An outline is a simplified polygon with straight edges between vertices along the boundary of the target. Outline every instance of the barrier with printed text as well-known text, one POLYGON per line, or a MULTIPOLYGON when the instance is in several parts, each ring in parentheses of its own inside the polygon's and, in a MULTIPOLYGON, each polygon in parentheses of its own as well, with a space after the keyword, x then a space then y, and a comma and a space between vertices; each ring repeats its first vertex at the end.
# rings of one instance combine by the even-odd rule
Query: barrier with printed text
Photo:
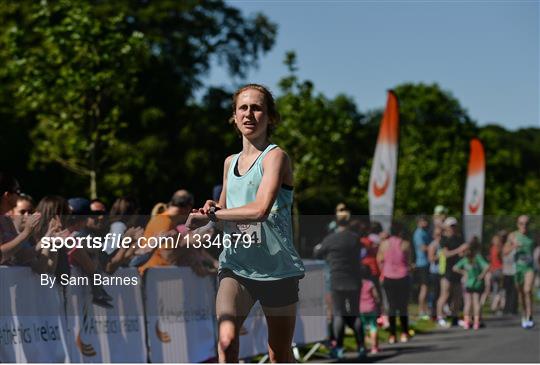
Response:
POLYGON ((12 267, 8 268, 2 267, 0 271, 0 362, 24 363, 29 362, 69 362, 63 312, 63 300, 60 287, 55 285, 51 288, 40 284, 39 276, 26 267, 12 267))
POLYGON ((190 268, 185 267, 177 268, 178 267, 149 269, 145 275, 145 301, 148 341, 151 362, 199 362, 216 357, 216 335, 214 310, 215 304, 215 277, 200 277, 194 274, 190 268))

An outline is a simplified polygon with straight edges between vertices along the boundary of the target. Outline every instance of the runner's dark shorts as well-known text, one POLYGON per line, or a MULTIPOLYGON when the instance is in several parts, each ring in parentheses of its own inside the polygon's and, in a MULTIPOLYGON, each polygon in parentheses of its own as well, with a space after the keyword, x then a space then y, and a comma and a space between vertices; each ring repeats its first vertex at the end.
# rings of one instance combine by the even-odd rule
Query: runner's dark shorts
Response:
POLYGON ((482 294, 484 292, 484 288, 483 286, 479 288, 470 288, 466 287, 465 290, 468 293, 475 293, 482 294))
POLYGON ((299 299, 298 295, 299 289, 299 280, 303 277, 293 277, 276 280, 267 281, 248 279, 235 274, 235 273, 228 269, 223 269, 218 276, 220 281, 227 277, 233 278, 239 283, 246 288, 254 301, 259 301, 262 306, 271 307, 282 307, 296 303, 299 299))
POLYGON ((428 281, 429 273, 429 266, 424 266, 426 267, 419 267, 415 268, 414 273, 415 282, 420 285, 428 285, 429 279, 428 281))

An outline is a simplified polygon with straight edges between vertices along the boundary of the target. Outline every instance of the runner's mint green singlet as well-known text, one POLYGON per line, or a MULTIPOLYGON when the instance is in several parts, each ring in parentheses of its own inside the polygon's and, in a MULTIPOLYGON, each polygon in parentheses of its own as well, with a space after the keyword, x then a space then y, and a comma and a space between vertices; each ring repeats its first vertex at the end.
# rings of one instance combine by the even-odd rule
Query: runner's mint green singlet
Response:
MULTIPOLYGON (((232 245, 224 239, 224 248, 219 257, 220 269, 229 269, 239 276, 255 280, 276 280, 290 277, 303 276, 305 271, 302 261, 294 248, 292 236, 291 211, 294 192, 281 186, 279 190, 277 197, 266 220, 262 222, 254 222, 250 224, 245 224, 230 222, 224 222, 224 235, 231 235, 232 245), (239 240, 235 248, 236 237, 239 233, 250 236, 249 240, 239 240), (243 243, 250 240, 251 245, 246 248, 243 243)), ((262 179, 263 173, 262 161, 268 152, 277 146, 271 143, 261 154, 246 173, 241 176, 235 175, 234 171, 240 154, 235 155, 232 160, 227 173, 226 202, 227 208, 239 207, 255 201, 257 191, 262 179)))

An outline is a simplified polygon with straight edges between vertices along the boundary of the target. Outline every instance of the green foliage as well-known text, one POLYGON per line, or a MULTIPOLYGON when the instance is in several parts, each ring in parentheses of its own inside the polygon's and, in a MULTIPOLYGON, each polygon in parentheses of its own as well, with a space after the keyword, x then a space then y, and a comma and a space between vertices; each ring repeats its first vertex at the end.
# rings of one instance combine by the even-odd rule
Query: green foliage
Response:
POLYGON ((458 214, 462 209, 467 164, 469 153, 469 141, 475 134, 476 128, 457 100, 450 94, 440 89, 438 85, 410 84, 398 85, 394 90, 399 100, 400 114, 400 133, 397 182, 395 207, 397 214, 431 213, 435 204, 443 204, 450 207, 453 214, 458 214))
POLYGON ((100 167, 110 164, 115 149, 123 147, 117 136, 120 130, 127 126, 122 114, 137 82, 137 74, 147 53, 142 33, 133 31, 128 38, 122 36, 122 14, 99 21, 91 16, 89 6, 84 4, 75 5, 68 2, 51 3, 35 3, 28 18, 28 29, 13 25, 5 38, 5 52, 11 56, 6 64, 11 76, 20 82, 15 94, 16 108, 22 113, 28 113, 36 117, 37 123, 31 135, 35 150, 30 163, 41 163, 56 162, 72 172, 89 177, 91 181, 91 193, 95 198, 95 176, 100 172, 100 167))
POLYGON ((296 198, 304 211, 334 204, 335 199, 345 199, 348 195, 348 190, 356 178, 356 172, 351 172, 352 165, 359 167, 363 157, 360 151, 351 149, 360 130, 360 122, 361 116, 352 100, 343 94, 331 99, 315 92, 313 84, 309 81, 299 81, 295 73, 296 67, 294 53, 290 52, 286 56, 285 62, 288 67, 290 74, 280 81, 282 95, 278 98, 277 103, 282 119, 273 136, 273 140, 285 149, 293 161, 295 177, 296 198))
MULTIPOLYGON (((248 17, 222 1, 71 0, 53 1, 9 0, 0 3, 0 130, 0 142, 7 153, 0 155, 0 164, 18 175, 27 190, 37 196, 53 193, 69 196, 99 192, 105 199, 127 194, 138 196, 145 207, 166 199, 179 187, 190 188, 201 201, 209 196, 212 186, 222 180, 224 157, 241 149, 240 139, 229 123, 231 90, 216 88, 202 90, 202 81, 214 59, 226 66, 231 76, 241 79, 274 44, 278 27, 261 14, 248 17), (193 97, 198 90, 203 102, 196 102, 193 97)), ((395 208, 397 214, 430 213, 436 203, 450 206, 452 215, 461 213, 470 138, 478 136, 485 144, 487 162, 485 213, 501 215, 521 213, 540 214, 540 129, 534 128, 512 132, 496 126, 477 127, 455 97, 435 84, 407 84, 394 87, 400 103, 400 140, 395 208)), ((358 214, 367 214, 367 189, 372 159, 382 114, 382 110, 360 111, 350 97, 343 95, 330 98, 316 91, 315 82, 298 79, 295 53, 291 51, 284 56, 289 72, 281 79, 278 106, 283 119, 272 138, 289 153, 294 164, 297 206, 302 213, 331 214, 336 203, 343 200, 358 214)))
POLYGON ((231 74, 237 77, 256 65, 260 55, 272 48, 277 27, 261 14, 245 18, 239 10, 219 1, 87 1, 38 2, 27 0, 3 2, 0 6, 0 61, 7 66, 0 71, 0 115, 6 122, 8 133, 1 133, 2 140, 8 135, 28 146, 12 160, 7 160, 20 178, 28 177, 27 188, 42 194, 49 193, 52 186, 35 180, 36 172, 27 172, 28 162, 43 171, 55 171, 59 180, 63 180, 62 188, 55 191, 64 195, 84 195, 95 187, 85 188, 76 174, 95 175, 102 196, 132 194, 140 196, 145 205, 168 198, 173 190, 181 186, 194 186, 195 193, 207 195, 212 182, 220 181, 224 150, 237 141, 232 130, 227 128, 223 94, 230 98, 230 92, 209 90, 202 105, 193 104, 193 96, 214 58, 227 66, 231 74))

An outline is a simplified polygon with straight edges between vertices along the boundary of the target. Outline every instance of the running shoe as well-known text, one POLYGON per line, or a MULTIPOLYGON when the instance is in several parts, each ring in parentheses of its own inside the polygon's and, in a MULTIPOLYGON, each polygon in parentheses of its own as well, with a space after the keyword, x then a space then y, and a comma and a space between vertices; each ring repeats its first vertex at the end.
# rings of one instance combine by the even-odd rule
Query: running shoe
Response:
POLYGON ((400 336, 400 342, 403 343, 407 343, 409 340, 408 336, 406 335, 408 334, 402 333, 400 336))
POLYGON ((457 323, 460 327, 465 328, 466 323, 465 321, 460 319, 457 323))
POLYGON ((450 326, 446 321, 445 319, 441 318, 437 320, 437 322, 440 327, 445 328, 449 328, 450 326))
POLYGON ((370 351, 370 354, 373 355, 378 354, 379 352, 379 351, 378 347, 372 347, 370 351))
POLYGON ((448 304, 445 304, 444 308, 443 306, 443 310, 444 314, 449 315, 451 314, 450 308, 448 304))
POLYGON ((358 350, 357 355, 357 359, 361 361, 365 360, 367 357, 367 353, 365 348, 363 347, 362 347, 358 350))
POLYGON ((470 329, 470 323, 468 321, 464 321, 463 326, 464 329, 466 330, 470 329))
POLYGON ((343 359, 344 355, 344 348, 340 348, 336 347, 331 349, 330 356, 334 359, 343 359))
POLYGON ((479 330, 480 326, 480 323, 477 322, 473 324, 473 330, 479 330))
POLYGON ((534 327, 534 325, 535 325, 533 320, 531 319, 527 320, 526 319, 525 327, 523 328, 530 329, 534 327))
POLYGON ((426 321, 430 320, 430 316, 426 314, 424 314, 420 316, 419 319, 425 321, 426 321))
POLYGON ((395 344, 396 341, 396 337, 394 335, 390 335, 392 336, 389 336, 388 343, 391 344, 395 344))
POLYGON ((527 329, 528 321, 526 318, 522 318, 521 321, 521 327, 525 329, 527 329))

